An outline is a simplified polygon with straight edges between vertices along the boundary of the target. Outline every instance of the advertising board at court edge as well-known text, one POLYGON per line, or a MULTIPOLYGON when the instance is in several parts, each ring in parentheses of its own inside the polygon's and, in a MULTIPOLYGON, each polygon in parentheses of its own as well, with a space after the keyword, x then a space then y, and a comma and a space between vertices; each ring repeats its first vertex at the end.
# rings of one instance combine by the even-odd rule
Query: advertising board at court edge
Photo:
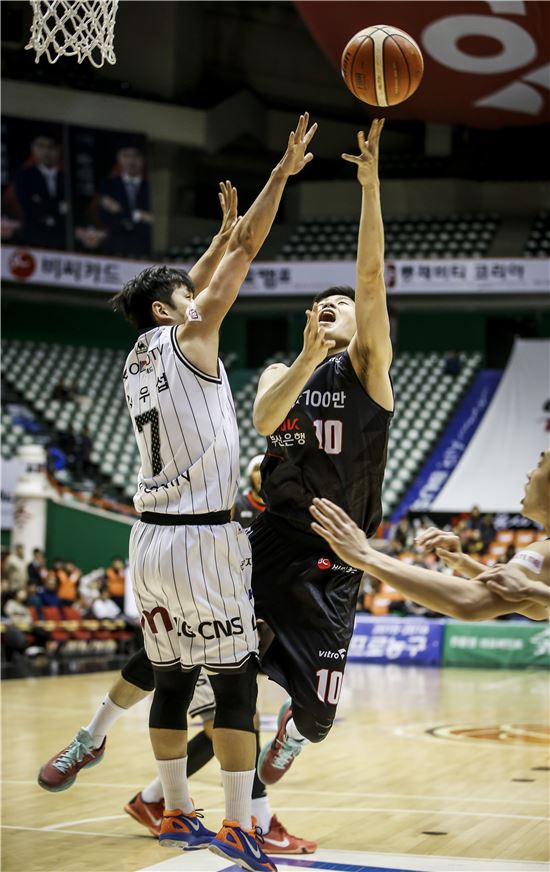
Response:
MULTIPOLYGON (((545 258, 483 258, 479 259, 403 260, 387 260, 385 266, 385 275, 388 294, 412 295, 513 294, 550 293, 550 260, 545 258)), ((4 245, 2 249, 1 280, 22 285, 54 286, 110 293, 114 293, 147 266, 160 265, 149 262, 4 245)), ((312 296, 323 286, 355 283, 355 263, 351 260, 340 261, 276 262, 254 262, 241 288, 240 296, 312 296)), ((168 264, 181 269, 190 269, 190 264, 168 264)))

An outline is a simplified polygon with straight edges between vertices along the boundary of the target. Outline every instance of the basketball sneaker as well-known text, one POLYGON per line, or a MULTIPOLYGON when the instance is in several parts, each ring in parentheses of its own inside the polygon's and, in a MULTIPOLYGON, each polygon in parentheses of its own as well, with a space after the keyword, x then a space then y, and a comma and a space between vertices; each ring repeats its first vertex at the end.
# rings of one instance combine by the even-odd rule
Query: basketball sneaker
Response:
POLYGON ((106 737, 99 748, 95 749, 93 745, 93 737, 82 727, 71 743, 42 766, 38 775, 38 784, 46 790, 54 792, 66 790, 74 783, 80 770, 85 768, 89 768, 98 764, 103 760, 106 744, 106 737))
POLYGON ((261 847, 263 840, 261 832, 256 826, 256 820, 252 817, 252 831, 242 829, 237 821, 223 820, 221 829, 215 836, 209 846, 211 852, 251 872, 277 872, 277 868, 264 853, 261 847))
POLYGON ((264 851, 269 854, 310 854, 315 852, 317 848, 317 843, 297 837, 289 833, 281 822, 273 815, 270 822, 269 832, 262 834, 264 851))
POLYGON ((163 798, 156 802, 145 802, 140 792, 124 806, 124 811, 138 822, 146 827, 152 835, 158 838, 160 834, 165 806, 163 798))
POLYGON ((288 770, 296 758, 302 751, 305 741, 298 741, 286 736, 286 726, 292 715, 291 700, 287 699, 282 705, 278 715, 277 722, 278 730, 272 742, 265 745, 259 754, 257 770, 260 779, 265 785, 270 785, 279 781, 288 770))
POLYGON ((187 851, 208 847, 216 834, 205 827, 201 822, 202 814, 196 811, 184 814, 179 808, 174 810, 165 810, 162 819, 159 837, 159 843, 161 847, 178 848, 187 851))

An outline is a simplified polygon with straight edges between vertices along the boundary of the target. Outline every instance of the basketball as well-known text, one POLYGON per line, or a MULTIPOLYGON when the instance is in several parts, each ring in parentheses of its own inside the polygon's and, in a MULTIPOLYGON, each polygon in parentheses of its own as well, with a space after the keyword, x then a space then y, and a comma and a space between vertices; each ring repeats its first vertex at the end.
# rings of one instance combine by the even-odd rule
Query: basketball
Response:
POLYGON ((375 25, 360 31, 351 38, 344 49, 341 60, 341 69, 344 80, 351 93, 363 102, 373 106, 385 107, 397 105, 408 99, 417 89, 422 79, 424 66, 422 54, 415 40, 405 32, 392 26, 384 25, 375 25))

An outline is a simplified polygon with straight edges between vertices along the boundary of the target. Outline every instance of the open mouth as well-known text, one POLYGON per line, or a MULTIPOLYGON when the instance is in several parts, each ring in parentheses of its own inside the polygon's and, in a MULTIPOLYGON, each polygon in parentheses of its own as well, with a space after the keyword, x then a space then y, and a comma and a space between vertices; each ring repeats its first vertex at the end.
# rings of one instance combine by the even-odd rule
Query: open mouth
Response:
POLYGON ((329 309, 325 309, 320 313, 319 318, 319 323, 335 323, 335 314, 333 310, 329 309))

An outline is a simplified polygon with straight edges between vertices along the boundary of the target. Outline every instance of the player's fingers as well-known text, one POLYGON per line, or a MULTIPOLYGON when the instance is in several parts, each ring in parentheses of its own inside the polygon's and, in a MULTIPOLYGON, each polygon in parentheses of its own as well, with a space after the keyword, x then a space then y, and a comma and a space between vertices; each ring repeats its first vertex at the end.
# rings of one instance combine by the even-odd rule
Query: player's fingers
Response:
POLYGON ((435 553, 445 562, 450 562, 454 563, 457 558, 456 552, 450 552, 445 549, 441 548, 436 548, 435 553))
POLYGON ((305 136, 304 141, 306 145, 307 146, 315 134, 318 128, 318 124, 314 123, 305 136))
POLYGON ((325 340, 324 343, 324 347, 329 348, 330 348, 334 347, 336 343, 335 340, 325 340))
POLYGON ((323 510, 313 504, 310 507, 310 512, 315 519, 321 524, 327 533, 334 537, 337 531, 337 528, 333 519, 326 514, 323 510))
POLYGON ((313 153, 310 152, 306 154, 304 158, 304 165, 310 162, 314 157, 313 153))
POLYGON ((315 533, 323 538, 332 546, 332 541, 329 533, 325 529, 325 528, 318 523, 314 521, 311 524, 311 528, 315 533))
POLYGON ((364 153, 366 147, 365 134, 362 130, 358 132, 357 137, 358 145, 361 152, 364 153))
POLYGON ((322 511, 325 517, 332 519, 339 523, 349 523, 350 519, 342 509, 331 501, 325 498, 314 498, 314 505, 322 511))
POLYGON ((292 147, 294 145, 295 141, 295 132, 293 131, 291 131, 289 135, 288 143, 288 147, 292 147))
POLYGON ((343 153, 340 157, 346 161, 351 162, 356 164, 360 164, 361 162, 361 158, 353 155, 343 153))

